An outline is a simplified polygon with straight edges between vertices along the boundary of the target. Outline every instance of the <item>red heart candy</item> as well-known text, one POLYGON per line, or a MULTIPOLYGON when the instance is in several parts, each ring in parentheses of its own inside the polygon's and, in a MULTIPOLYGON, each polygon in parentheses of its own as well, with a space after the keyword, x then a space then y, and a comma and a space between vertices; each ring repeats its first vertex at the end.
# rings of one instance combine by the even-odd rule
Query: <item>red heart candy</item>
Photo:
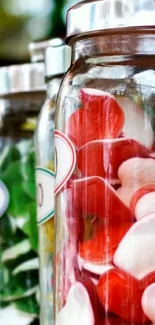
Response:
POLYGON ((70 116, 67 127, 67 133, 69 137, 78 148, 85 144, 89 142, 98 139, 110 138, 109 139, 118 137, 121 132, 124 125, 124 115, 123 111, 114 98, 110 94, 105 96, 105 93, 101 91, 100 96, 96 96, 96 90, 93 90, 93 92, 90 96, 91 100, 88 102, 89 110, 85 102, 84 106, 76 111, 70 116))
POLYGON ((71 243, 66 243, 61 253, 57 253, 56 257, 55 258, 55 267, 57 270, 55 269, 55 272, 59 272, 59 281, 57 285, 58 290, 59 292, 60 300, 59 300, 62 305, 65 305, 67 298, 68 293, 72 285, 75 284, 79 277, 79 273, 80 273, 78 266, 77 257, 77 253, 73 244, 71 243))
POLYGON ((114 254, 119 243, 127 231, 128 231, 132 224, 132 222, 124 222, 119 225, 118 224, 114 224, 110 226, 105 226, 105 224, 100 225, 98 230, 94 232, 93 238, 86 241, 82 243, 80 243, 79 250, 79 255, 85 260, 90 262, 99 263, 107 263, 111 262, 114 254))
POLYGON ((102 310, 103 308, 98 296, 96 289, 96 286, 95 286, 90 278, 82 272, 78 280, 80 282, 84 285, 87 290, 87 291, 89 295, 93 310, 95 319, 95 321, 98 321, 102 313, 102 310))
MULTIPOLYGON (((94 325, 131 325, 131 324, 127 322, 122 319, 121 318, 109 313, 105 313, 107 314, 103 316, 104 317, 100 319, 99 322, 94 325)), ((132 325, 135 325, 133 322, 132 325)))
POLYGON ((83 105, 89 110, 91 110, 94 104, 94 102, 97 102, 98 104, 102 103, 103 99, 106 100, 111 99, 115 99, 115 97, 111 94, 102 90, 95 89, 91 88, 84 88, 80 90, 80 98, 83 105))
POLYGON ((102 219, 110 225, 111 223, 126 222, 130 222, 133 218, 131 212, 128 208, 120 199, 116 192, 113 188, 107 181, 102 178, 98 177, 88 177, 90 178, 85 178, 78 180, 76 180, 71 183, 72 195, 72 204, 75 210, 76 208, 77 213, 82 215, 83 218, 89 216, 100 218, 102 219))
POLYGON ((105 274, 101 277, 97 286, 97 290, 100 300, 107 311, 111 312, 123 318, 123 319, 132 323, 137 323, 142 324, 147 323, 148 319, 145 315, 142 309, 141 302, 142 296, 144 291, 146 287, 155 281, 155 272, 150 274, 142 280, 140 281, 119 269, 111 269, 105 274))
POLYGON ((131 158, 136 157, 140 157, 147 158, 149 155, 148 150, 138 142, 132 139, 122 138, 117 138, 119 139, 107 140, 109 139, 93 141, 88 143, 84 146, 80 148, 80 149, 77 153, 77 164, 79 169, 80 169, 84 176, 99 176, 104 178, 113 179, 117 179, 118 175, 117 175, 120 165, 125 161, 131 158))

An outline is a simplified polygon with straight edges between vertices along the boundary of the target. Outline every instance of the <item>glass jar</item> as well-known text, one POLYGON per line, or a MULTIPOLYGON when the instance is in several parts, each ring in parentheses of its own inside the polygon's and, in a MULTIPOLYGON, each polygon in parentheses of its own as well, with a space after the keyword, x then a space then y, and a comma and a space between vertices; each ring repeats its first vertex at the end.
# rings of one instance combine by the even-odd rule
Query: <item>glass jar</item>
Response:
POLYGON ((39 324, 39 303, 38 299, 39 285, 39 277, 38 273, 39 269, 38 254, 38 245, 36 219, 35 188, 35 165, 33 139, 34 130, 36 125, 36 120, 40 107, 45 99, 44 66, 41 62, 37 64, 27 64, 16 66, 5 67, 0 69, 0 199, 0 301, 0 320, 1 324, 9 324, 9 323, 22 325, 39 324))
POLYGON ((36 164, 37 200, 37 213, 39 230, 40 254, 40 276, 41 298, 41 325, 51 325, 53 321, 53 267, 54 233, 54 176, 54 129, 55 125, 54 120, 56 100, 58 92, 63 75, 69 67, 71 61, 70 54, 70 48, 64 44, 64 42, 60 39, 53 39, 50 43, 50 47, 47 48, 45 52, 45 62, 47 93, 47 97, 41 110, 37 125, 35 140, 36 142, 36 164))
POLYGON ((155 229, 155 186, 154 182, 155 170, 155 108, 155 2, 151 0, 126 1, 122 0, 101 0, 81 3, 69 10, 67 21, 67 41, 72 48, 72 65, 65 77, 59 92, 56 114, 55 147, 56 156, 55 205, 56 235, 55 274, 55 325, 102 325, 125 324, 145 324, 155 320, 155 312, 153 293, 155 289, 155 255, 154 251, 155 229))
POLYGON ((45 56, 45 52, 48 47, 53 46, 53 43, 56 46, 62 45, 62 40, 59 38, 53 38, 55 39, 51 39, 44 41, 36 41, 29 43, 29 51, 31 62, 35 63, 36 62, 44 62, 45 56))

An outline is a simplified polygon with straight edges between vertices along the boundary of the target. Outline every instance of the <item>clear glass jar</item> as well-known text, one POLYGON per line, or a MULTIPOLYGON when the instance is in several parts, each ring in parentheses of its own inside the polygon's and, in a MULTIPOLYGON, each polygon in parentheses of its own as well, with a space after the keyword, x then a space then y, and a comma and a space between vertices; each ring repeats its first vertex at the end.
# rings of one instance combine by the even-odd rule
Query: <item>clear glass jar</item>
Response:
POLYGON ((36 144, 36 171, 37 193, 37 212, 39 231, 40 273, 41 303, 41 325, 51 325, 53 322, 53 264, 54 242, 54 163, 54 131, 55 125, 54 121, 56 100, 58 92, 63 75, 69 67, 71 61, 70 54, 70 48, 64 44, 64 42, 60 39, 54 39, 50 41, 50 46, 45 51, 45 65, 46 75, 47 97, 40 113, 37 125, 35 140, 36 144))
POLYGON ((67 40, 72 49, 72 65, 65 77, 59 92, 56 114, 55 148, 56 156, 55 210, 56 230, 55 279, 55 325, 102 325, 125 324, 146 324, 155 320, 153 291, 155 291, 155 256, 154 251, 155 229, 155 159, 155 24, 154 20, 155 12, 155 1, 120 1, 102 0, 81 3, 68 11, 68 36, 67 40))
POLYGON ((38 299, 39 285, 38 241, 36 220, 35 187, 35 166, 33 136, 39 110, 45 99, 44 69, 44 65, 40 63, 38 64, 27 64, 16 66, 12 66, 0 69, 0 169, 0 267, 0 320, 1 324, 9 324, 9 323, 22 325, 39 324, 39 303, 38 299))

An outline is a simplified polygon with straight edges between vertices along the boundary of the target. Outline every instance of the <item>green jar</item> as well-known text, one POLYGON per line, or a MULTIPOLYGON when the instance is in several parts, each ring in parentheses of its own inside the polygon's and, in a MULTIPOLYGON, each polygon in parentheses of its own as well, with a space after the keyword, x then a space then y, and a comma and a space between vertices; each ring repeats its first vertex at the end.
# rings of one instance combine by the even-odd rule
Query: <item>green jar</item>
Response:
POLYGON ((7 324, 9 323, 22 325, 39 324, 39 278, 38 273, 39 269, 38 254, 38 244, 36 220, 35 187, 35 161, 33 139, 34 130, 36 126, 36 119, 40 108, 45 98, 44 67, 44 63, 37 63, 33 64, 27 64, 2 68, 0 70, 0 165, 0 192, 1 196, 0 211, 0 316, 1 324, 7 324))

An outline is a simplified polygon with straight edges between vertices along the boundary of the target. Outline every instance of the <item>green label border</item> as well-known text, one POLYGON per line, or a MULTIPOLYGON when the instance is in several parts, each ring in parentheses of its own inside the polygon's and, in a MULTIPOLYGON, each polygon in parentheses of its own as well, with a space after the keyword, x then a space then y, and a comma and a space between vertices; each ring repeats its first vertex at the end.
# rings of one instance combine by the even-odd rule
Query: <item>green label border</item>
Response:
MULTIPOLYGON (((37 225, 40 226, 49 220, 53 217, 54 217, 54 214, 55 210, 53 209, 48 215, 44 217, 41 221, 37 221, 37 225)), ((44 172, 42 173, 49 174, 51 176, 55 177, 54 171, 53 173, 51 170, 50 170, 46 168, 40 167, 36 167, 35 169, 36 173, 38 171, 44 172)))

